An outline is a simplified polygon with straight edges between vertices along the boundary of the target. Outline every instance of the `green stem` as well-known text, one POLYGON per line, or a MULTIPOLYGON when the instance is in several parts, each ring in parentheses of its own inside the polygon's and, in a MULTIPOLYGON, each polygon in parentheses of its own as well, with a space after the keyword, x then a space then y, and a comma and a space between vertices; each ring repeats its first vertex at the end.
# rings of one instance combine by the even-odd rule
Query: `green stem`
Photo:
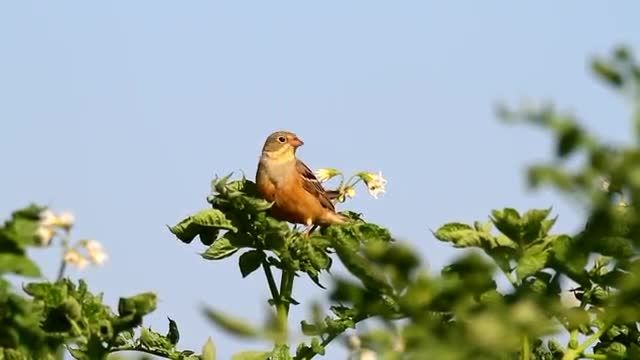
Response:
POLYGON ((570 333, 569 347, 570 349, 573 345, 571 344, 578 344, 578 331, 577 329, 573 329, 570 333))
POLYGON ((56 280, 57 281, 59 281, 63 279, 64 273, 66 269, 66 263, 63 258, 63 260, 61 262, 56 280))
POLYGON ((280 344, 286 343, 286 339, 288 332, 288 316, 292 291, 295 272, 287 269, 282 269, 279 297, 277 298, 276 305, 277 317, 282 334, 284 334, 283 338, 277 342, 280 344))
POLYGON ((574 360, 581 356, 583 352, 599 339, 611 326, 611 323, 607 323, 595 333, 589 337, 581 344, 575 349, 569 349, 565 354, 561 360, 574 360))
POLYGON ((529 337, 525 335, 523 338, 522 344, 522 348, 521 359, 524 360, 530 360, 531 351, 530 346, 530 342, 529 337))
POLYGON ((69 247, 69 233, 67 232, 66 231, 65 235, 62 240, 61 246, 63 250, 62 257, 56 280, 57 281, 61 281, 64 276, 67 264, 64 258, 65 254, 69 247))
POLYGON ((289 310, 291 295, 292 295, 293 285, 295 274, 295 272, 290 270, 283 270, 281 275, 280 294, 280 300, 284 303, 287 316, 289 310))
MULTIPOLYGON (((341 331, 335 331, 327 334, 323 341, 321 343, 321 348, 325 348, 336 338, 343 333, 345 329, 341 331)), ((308 348, 302 352, 293 359, 296 360, 309 360, 319 354, 310 348, 308 348)), ((370 317, 368 315, 358 315, 353 318, 354 325, 370 317)))
POLYGON ((605 360, 607 359, 607 355, 603 354, 584 354, 583 356, 584 358, 600 360, 605 360))
POLYGON ((263 269, 268 282, 268 284, 274 303, 277 303, 279 299, 279 295, 277 287, 271 269, 270 265, 265 261, 263 261, 262 264, 263 269))

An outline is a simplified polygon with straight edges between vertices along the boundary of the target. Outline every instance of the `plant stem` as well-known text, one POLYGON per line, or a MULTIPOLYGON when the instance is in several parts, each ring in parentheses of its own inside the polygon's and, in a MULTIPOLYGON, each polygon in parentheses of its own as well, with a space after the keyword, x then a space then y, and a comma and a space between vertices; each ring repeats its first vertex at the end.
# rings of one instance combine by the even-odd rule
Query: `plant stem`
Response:
POLYGON ((607 355, 603 354, 584 354, 583 356, 584 358, 600 360, 605 360, 607 359, 607 355))
MULTIPOLYGON (((283 269, 281 276, 280 291, 276 301, 276 307, 278 323, 283 335, 283 339, 278 340, 278 344, 286 343, 286 339, 288 332, 288 314, 295 273, 294 271, 283 269)), ((273 285, 275 289, 275 283, 273 285)))
POLYGON ((265 261, 263 261, 262 264, 263 269, 268 282, 268 284, 274 303, 277 303, 279 299, 279 295, 277 287, 271 269, 270 265, 265 261))
POLYGON ((61 262, 56 280, 57 281, 59 281, 63 279, 64 273, 66 269, 66 263, 63 258, 63 260, 61 262))
POLYGON ((287 270, 283 270, 281 275, 280 294, 280 299, 285 305, 286 314, 288 314, 293 287, 293 283, 295 275, 294 271, 287 270))
MULTIPOLYGON (((344 332, 344 331, 335 331, 330 333, 326 335, 325 339, 321 343, 321 348, 326 348, 333 340, 344 332)), ((309 360, 319 354, 309 348, 307 349, 294 358, 294 360, 309 360)), ((370 315, 364 315, 360 314, 353 318, 354 325, 361 321, 366 320, 370 315)))
POLYGON ((521 359, 524 360, 530 360, 531 351, 530 346, 530 342, 529 337, 525 335, 523 338, 522 345, 521 359))
POLYGON ((608 322, 601 328, 595 333, 588 338, 581 344, 575 349, 569 349, 565 354, 561 360, 574 360, 578 358, 582 353, 596 341, 610 328, 612 324, 608 322))
POLYGON ((62 258, 58 272, 57 276, 56 281, 60 281, 63 277, 66 269, 67 264, 64 258, 65 254, 69 247, 69 233, 67 232, 66 231, 65 235, 62 240, 61 246, 63 250, 62 258))

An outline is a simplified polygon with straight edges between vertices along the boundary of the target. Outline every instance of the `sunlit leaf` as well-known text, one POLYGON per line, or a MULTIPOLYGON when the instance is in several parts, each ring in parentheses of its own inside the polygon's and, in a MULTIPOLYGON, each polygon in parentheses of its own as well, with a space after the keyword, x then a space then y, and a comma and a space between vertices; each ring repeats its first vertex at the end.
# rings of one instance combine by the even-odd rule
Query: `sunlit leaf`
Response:
POLYGON ((223 236, 217 240, 208 248, 201 255, 204 259, 211 260, 219 260, 228 257, 232 255, 240 249, 232 244, 228 236, 223 236))

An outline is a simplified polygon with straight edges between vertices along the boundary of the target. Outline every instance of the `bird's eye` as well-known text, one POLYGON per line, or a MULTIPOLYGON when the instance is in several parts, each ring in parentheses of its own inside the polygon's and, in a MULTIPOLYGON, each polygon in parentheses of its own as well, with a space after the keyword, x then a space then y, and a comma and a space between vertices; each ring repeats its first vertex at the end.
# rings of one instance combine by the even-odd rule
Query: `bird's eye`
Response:
POLYGON ((284 136, 280 136, 279 138, 278 136, 278 141, 281 143, 285 143, 286 139, 284 136))

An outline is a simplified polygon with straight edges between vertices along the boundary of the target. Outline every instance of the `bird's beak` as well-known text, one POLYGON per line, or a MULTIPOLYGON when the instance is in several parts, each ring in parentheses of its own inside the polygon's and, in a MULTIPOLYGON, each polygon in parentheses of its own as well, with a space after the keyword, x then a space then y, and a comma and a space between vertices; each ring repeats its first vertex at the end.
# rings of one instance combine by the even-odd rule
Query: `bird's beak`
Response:
POLYGON ((299 137, 294 137, 291 141, 290 144, 295 148, 297 148, 305 144, 304 143, 301 139, 297 138, 299 137))

